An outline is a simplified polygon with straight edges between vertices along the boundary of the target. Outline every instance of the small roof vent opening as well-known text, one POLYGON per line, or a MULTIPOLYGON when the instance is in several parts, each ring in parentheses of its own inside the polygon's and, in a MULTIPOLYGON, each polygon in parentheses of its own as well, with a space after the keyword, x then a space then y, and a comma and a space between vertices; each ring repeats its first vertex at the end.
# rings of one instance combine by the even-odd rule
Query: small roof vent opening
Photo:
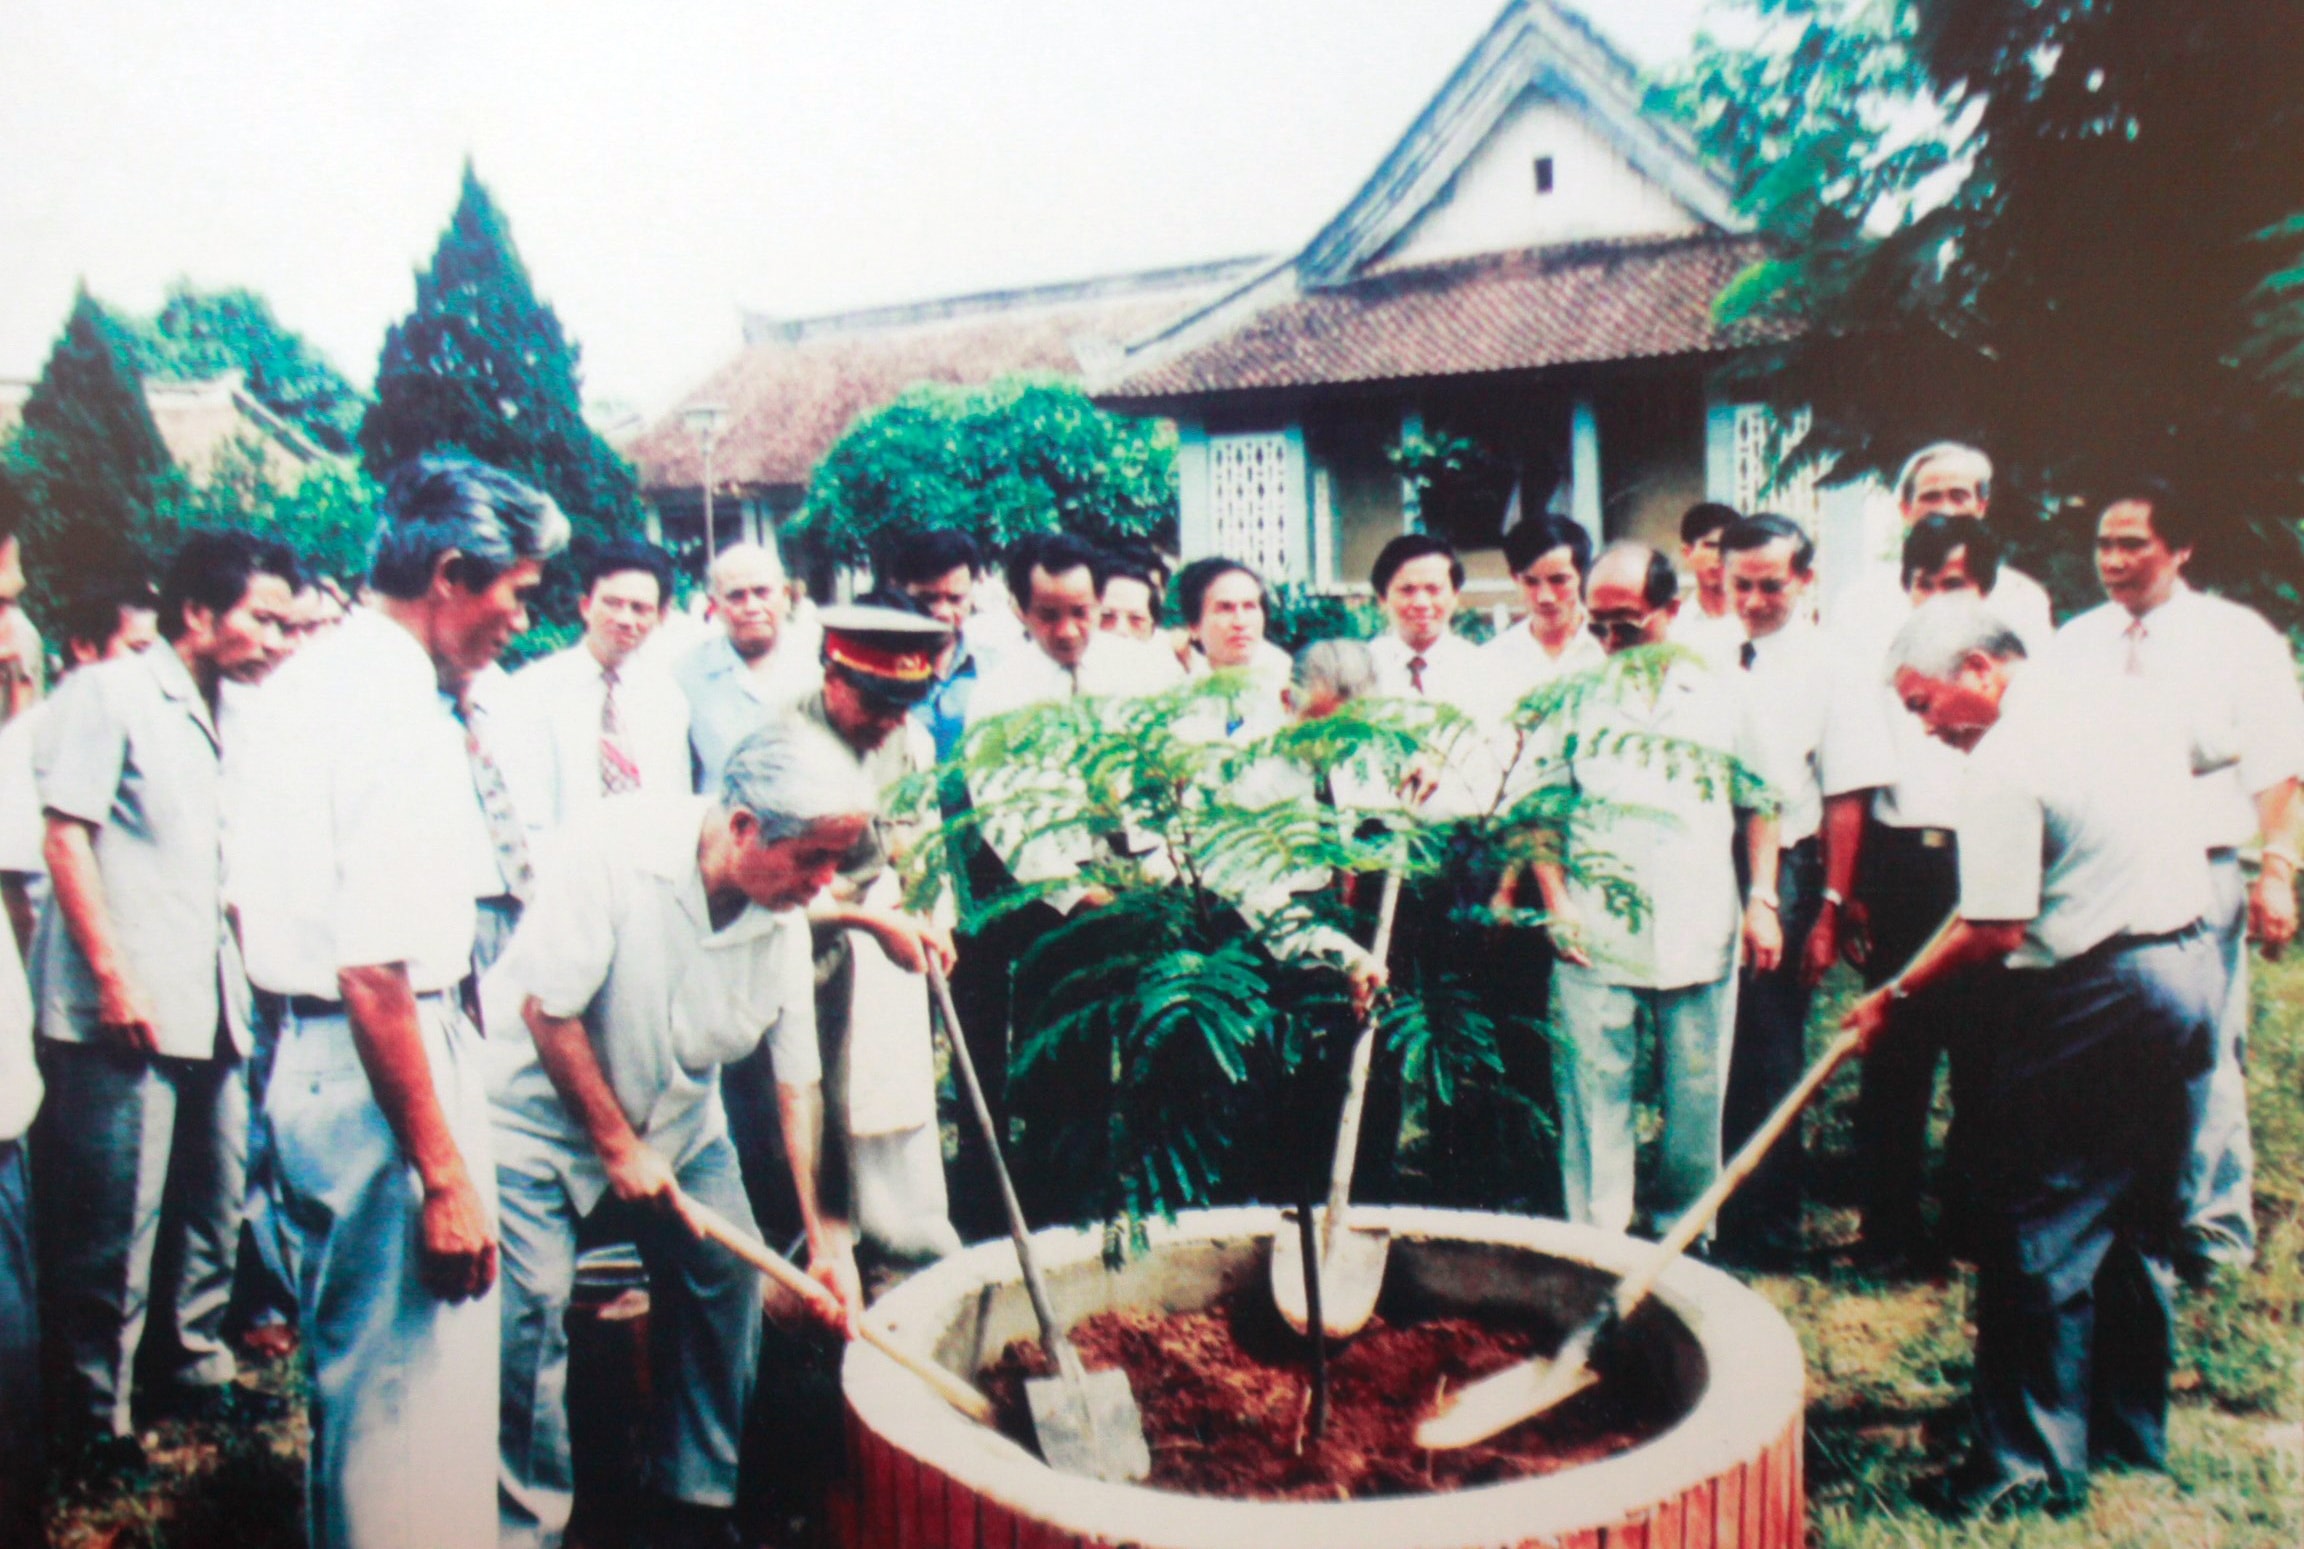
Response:
POLYGON ((1534 165, 1534 178, 1536 194, 1543 195, 1551 193, 1554 187, 1554 159, 1549 155, 1535 158, 1534 165))

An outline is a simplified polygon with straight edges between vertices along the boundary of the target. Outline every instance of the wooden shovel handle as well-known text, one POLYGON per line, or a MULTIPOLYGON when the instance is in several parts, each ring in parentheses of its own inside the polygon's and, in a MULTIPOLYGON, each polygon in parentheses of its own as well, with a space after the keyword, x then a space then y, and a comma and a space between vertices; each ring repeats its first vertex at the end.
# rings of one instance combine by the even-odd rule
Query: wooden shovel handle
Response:
MULTIPOLYGON (((780 1285, 837 1320, 845 1317, 844 1309, 829 1290, 755 1237, 701 1202, 684 1194, 681 1201, 683 1211, 707 1238, 721 1245, 780 1285)), ((972 1419, 989 1426, 995 1423, 991 1403, 979 1390, 946 1369, 899 1346, 870 1322, 858 1319, 857 1330, 862 1339, 936 1390, 944 1399, 972 1419)))
MULTIPOLYGON (((1333 1246, 1345 1220, 1372 1063, 1376 1029, 1376 1013, 1373 1004, 1362 1018, 1352 1054, 1333 1158, 1321 1247, 1324 1262, 1332 1253, 1333 1246)), ((1400 873, 1395 868, 1386 873, 1379 905, 1378 922, 1370 955, 1381 965, 1387 963, 1401 889, 1400 873)))
POLYGON ((1641 1268, 1619 1283, 1614 1296, 1616 1316, 1628 1316, 1693 1241, 1710 1226, 1728 1197, 1751 1175, 1782 1135, 1798 1118, 1819 1089, 1860 1046, 1859 1036, 1851 1031, 1837 1038, 1721 1171, 1711 1186, 1678 1220, 1641 1268))

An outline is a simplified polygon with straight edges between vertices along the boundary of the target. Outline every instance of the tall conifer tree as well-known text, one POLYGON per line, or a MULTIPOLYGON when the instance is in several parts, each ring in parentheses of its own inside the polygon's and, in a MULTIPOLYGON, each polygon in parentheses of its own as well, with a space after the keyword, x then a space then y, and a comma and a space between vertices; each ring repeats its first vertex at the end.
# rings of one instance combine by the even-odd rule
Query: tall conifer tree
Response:
POLYGON ((366 468, 379 481, 405 459, 436 450, 460 450, 527 480, 559 501, 581 535, 600 538, 637 531, 641 518, 636 481, 629 466, 583 421, 578 354, 553 310, 538 298, 501 210, 467 163, 458 204, 428 267, 416 275, 416 308, 388 332, 376 374, 375 397, 361 424, 358 441, 366 468))
POLYGON ((10 455, 30 508, 24 541, 37 602, 64 577, 149 563, 168 545, 177 474, 119 338, 118 326, 84 288, 77 293, 65 327, 22 411, 22 427, 10 455))

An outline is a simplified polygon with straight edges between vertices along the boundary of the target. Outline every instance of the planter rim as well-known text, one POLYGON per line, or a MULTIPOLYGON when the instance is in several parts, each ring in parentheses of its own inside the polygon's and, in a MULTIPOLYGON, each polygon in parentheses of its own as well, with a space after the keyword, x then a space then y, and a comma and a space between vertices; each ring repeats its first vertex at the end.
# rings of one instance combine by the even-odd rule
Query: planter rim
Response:
MULTIPOLYGON (((1658 1437, 1616 1456, 1553 1475, 1433 1494, 1336 1502, 1227 1500, 1059 1475, 1016 1443, 955 1413, 889 1358, 856 1341, 843 1360, 843 1390, 856 1417, 885 1440, 1007 1509, 1110 1544, 1142 1539, 1155 1512, 1159 1542, 1181 1549, 1267 1549, 1297 1544, 1349 1549, 1404 1545, 1465 1546, 1536 1540, 1630 1517, 1753 1457, 1778 1437, 1804 1404, 1804 1369, 1797 1339, 1768 1301, 1717 1269, 1683 1258, 1659 1282, 1654 1295, 1698 1338, 1710 1369, 1705 1388, 1686 1417, 1658 1437)), ((1396 1238, 1450 1239, 1524 1249, 1622 1274, 1641 1266, 1652 1242, 1556 1220, 1429 1208, 1355 1206, 1355 1221, 1388 1228, 1396 1238)), ((1003 1240, 979 1245, 927 1269, 890 1292, 869 1314, 897 1343, 925 1356, 947 1319, 942 1310, 1020 1276, 1012 1244, 1003 1240)), ((1195 1211, 1150 1226, 1151 1247, 1197 1240, 1270 1237, 1281 1221, 1273 1207, 1195 1211)), ((1064 1227, 1034 1234, 1047 1269, 1095 1261, 1102 1253, 1101 1231, 1064 1227)))

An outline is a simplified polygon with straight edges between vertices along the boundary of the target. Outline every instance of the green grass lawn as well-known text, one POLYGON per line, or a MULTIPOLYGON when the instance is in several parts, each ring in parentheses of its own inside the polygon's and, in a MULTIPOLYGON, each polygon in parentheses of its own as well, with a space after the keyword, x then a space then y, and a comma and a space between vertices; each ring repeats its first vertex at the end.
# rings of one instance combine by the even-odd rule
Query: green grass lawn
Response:
MULTIPOLYGON (((1952 1461, 1966 1441, 1964 1406, 1974 1328, 1967 1322, 1973 1277, 1957 1273, 1945 1284, 1870 1281, 1833 1268, 1832 1249, 1854 1236, 1855 1213, 1826 1196, 1812 1205, 1807 1228, 1817 1267, 1803 1277, 1762 1277, 1756 1283, 1798 1329, 1809 1364, 1809 1478, 1812 1540, 1833 1549, 2000 1545, 2293 1549, 2304 1540, 2304 1268, 2304 961, 2259 966, 2250 1078, 2261 1249, 2256 1269, 2184 1298, 2169 1475, 2098 1475, 2089 1508, 2074 1518, 1948 1527, 1909 1499, 1912 1482, 1952 1461)), ((1828 1090, 1810 1134, 1822 1176, 1845 1151, 1856 1083, 1851 1073, 1828 1090)), ((1829 1034, 1829 1007, 1821 1007, 1810 1035, 1818 1047, 1829 1034)))

